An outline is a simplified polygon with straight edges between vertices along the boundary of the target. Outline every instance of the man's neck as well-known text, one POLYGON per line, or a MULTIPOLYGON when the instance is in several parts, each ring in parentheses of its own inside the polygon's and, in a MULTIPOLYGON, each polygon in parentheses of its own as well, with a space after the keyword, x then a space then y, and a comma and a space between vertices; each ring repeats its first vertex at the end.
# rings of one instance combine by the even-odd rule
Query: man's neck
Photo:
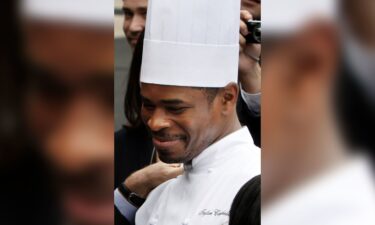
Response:
POLYGON ((222 130, 223 132, 215 139, 213 143, 214 143, 220 140, 230 134, 238 130, 242 127, 240 122, 237 116, 233 116, 227 123, 225 123, 222 130))
MULTIPOLYGON (((215 143, 220 141, 222 139, 228 135, 237 131, 242 127, 237 116, 236 114, 236 116, 227 121, 221 130, 223 131, 206 147, 208 147, 215 143)), ((194 158, 184 163, 186 165, 191 165, 193 159, 203 152, 206 149, 204 149, 198 153, 194 158)))

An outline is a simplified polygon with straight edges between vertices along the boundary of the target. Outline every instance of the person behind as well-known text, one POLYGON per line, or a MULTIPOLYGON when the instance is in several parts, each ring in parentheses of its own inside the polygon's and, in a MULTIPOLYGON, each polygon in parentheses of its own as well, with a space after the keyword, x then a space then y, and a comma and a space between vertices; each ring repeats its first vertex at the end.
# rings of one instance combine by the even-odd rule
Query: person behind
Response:
POLYGON ((147 8, 148 0, 123 0, 123 9, 124 15, 123 30, 129 44, 132 47, 133 51, 145 27, 146 20, 147 8))
POLYGON ((232 204, 230 211, 230 216, 229 225, 260 225, 261 223, 260 213, 261 199, 261 177, 260 175, 253 178, 244 185, 237 194, 232 204))

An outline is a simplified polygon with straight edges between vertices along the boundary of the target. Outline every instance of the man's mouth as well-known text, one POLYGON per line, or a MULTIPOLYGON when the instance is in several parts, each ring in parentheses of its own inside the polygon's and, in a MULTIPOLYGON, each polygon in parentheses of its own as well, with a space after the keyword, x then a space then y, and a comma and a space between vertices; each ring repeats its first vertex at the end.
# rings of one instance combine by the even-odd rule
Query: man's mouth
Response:
POLYGON ((181 135, 181 136, 170 137, 160 136, 153 136, 153 138, 152 138, 154 146, 159 149, 166 149, 170 148, 174 146, 182 141, 183 141, 186 139, 185 137, 181 135))

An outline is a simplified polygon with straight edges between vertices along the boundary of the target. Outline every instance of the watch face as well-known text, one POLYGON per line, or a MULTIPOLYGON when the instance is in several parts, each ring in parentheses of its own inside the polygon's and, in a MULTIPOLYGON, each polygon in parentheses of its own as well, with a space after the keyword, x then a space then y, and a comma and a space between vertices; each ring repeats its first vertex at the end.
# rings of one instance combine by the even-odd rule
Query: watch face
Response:
POLYGON ((138 207, 140 207, 142 205, 141 200, 142 202, 142 197, 141 199, 138 195, 134 193, 130 193, 128 201, 129 199, 130 203, 138 207))
POLYGON ((129 201, 132 201, 130 202, 134 204, 136 201, 136 199, 134 198, 138 197, 134 194, 136 193, 130 193, 129 197, 129 201))

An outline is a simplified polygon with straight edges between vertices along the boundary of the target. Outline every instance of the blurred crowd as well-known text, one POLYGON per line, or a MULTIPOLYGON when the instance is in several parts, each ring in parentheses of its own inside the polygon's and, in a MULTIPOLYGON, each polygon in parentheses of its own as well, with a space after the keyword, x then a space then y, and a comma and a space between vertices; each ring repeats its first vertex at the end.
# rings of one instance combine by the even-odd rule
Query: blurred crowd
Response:
MULTIPOLYGON (((0 94, 0 172, 2 181, 0 186, 0 224, 50 224, 105 225, 115 223, 115 210, 117 221, 124 220, 114 205, 114 189, 120 186, 134 172, 155 161, 152 144, 134 139, 127 143, 122 142, 124 133, 116 133, 116 147, 114 139, 114 57, 113 2, 83 0, 47 1, 14 1, 0 2, 2 33, 0 45, 0 94), (124 145, 142 145, 146 152, 137 152, 141 156, 140 163, 130 168, 123 150, 124 145)), ((262 11, 262 53, 256 78, 242 86, 258 97, 250 99, 250 114, 243 113, 242 123, 256 124, 249 128, 255 142, 262 147, 262 183, 261 187, 262 219, 263 224, 373 224, 375 220, 375 189, 374 180, 375 146, 373 130, 375 126, 375 2, 370 0, 312 0, 306 1, 290 0, 280 1, 274 0, 244 1, 241 8, 248 11, 252 18, 259 19, 262 11), (264 69, 260 75, 260 63, 264 69), (260 92, 260 76, 263 87, 260 92), (260 94, 262 99, 260 112, 260 94)), ((133 60, 132 69, 139 67, 143 43, 137 45, 144 29, 147 9, 147 0, 124 0, 124 32, 138 60, 133 60)), ((239 207, 230 215, 236 219, 249 214, 247 204, 259 196, 260 180, 254 180, 241 190, 233 205, 239 207), (243 194, 254 189, 253 196, 243 194)), ((137 174, 164 171, 165 178, 152 184, 152 188, 182 172, 180 168, 158 162, 137 174)), ((130 124, 138 126, 140 122, 133 114, 139 109, 136 101, 124 101, 130 124)), ((136 98, 136 86, 139 77, 129 81, 127 97, 136 98)), ((248 107, 245 102, 238 110, 248 107)), ((261 49, 252 49, 259 54, 261 49)))

